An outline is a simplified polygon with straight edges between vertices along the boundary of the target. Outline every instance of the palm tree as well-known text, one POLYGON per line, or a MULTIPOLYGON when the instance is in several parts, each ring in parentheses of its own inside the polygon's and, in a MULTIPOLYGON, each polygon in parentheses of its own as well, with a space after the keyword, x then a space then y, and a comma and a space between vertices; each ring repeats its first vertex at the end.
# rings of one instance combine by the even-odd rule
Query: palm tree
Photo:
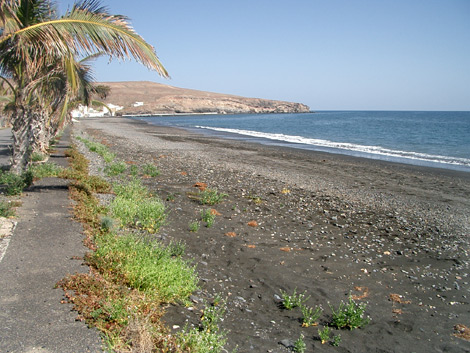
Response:
POLYGON ((101 53, 117 59, 133 58, 147 67, 168 78, 168 74, 159 60, 153 47, 142 39, 130 26, 126 17, 109 14, 106 8, 101 6, 99 0, 84 0, 76 4, 62 16, 58 18, 52 0, 0 0, 0 74, 10 82, 14 88, 13 104, 9 106, 10 118, 12 123, 13 143, 12 171, 19 173, 25 169, 29 160, 30 147, 37 135, 51 118, 50 114, 55 113, 51 107, 61 106, 64 110, 70 101, 80 94, 80 71, 77 67, 76 58, 101 53), (51 99, 55 100, 51 106, 51 99))

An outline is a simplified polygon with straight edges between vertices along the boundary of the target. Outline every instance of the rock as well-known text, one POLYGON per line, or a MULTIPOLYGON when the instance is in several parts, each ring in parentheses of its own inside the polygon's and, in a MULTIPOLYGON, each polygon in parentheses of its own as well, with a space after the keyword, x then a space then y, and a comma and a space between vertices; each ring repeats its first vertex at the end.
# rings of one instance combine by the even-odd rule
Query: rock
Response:
POLYGON ((279 345, 280 344, 289 349, 295 348, 294 347, 294 342, 292 340, 286 339, 282 339, 284 340, 279 341, 279 345))

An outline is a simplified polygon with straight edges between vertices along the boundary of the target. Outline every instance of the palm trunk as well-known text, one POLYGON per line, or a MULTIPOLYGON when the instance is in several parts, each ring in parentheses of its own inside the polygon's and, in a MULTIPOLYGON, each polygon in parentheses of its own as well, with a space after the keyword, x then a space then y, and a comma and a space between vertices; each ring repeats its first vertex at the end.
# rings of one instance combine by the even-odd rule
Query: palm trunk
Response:
POLYGON ((32 152, 38 152, 36 153, 46 154, 48 150, 50 138, 50 126, 47 124, 48 116, 45 112, 40 111, 33 113, 33 118, 31 122, 32 140, 32 152))
POLYGON ((33 138, 32 129, 31 129, 33 117, 33 113, 31 109, 21 106, 17 107, 11 118, 12 124, 13 146, 13 150, 11 167, 11 171, 16 174, 20 174, 25 171, 30 160, 31 150, 31 146, 33 138))

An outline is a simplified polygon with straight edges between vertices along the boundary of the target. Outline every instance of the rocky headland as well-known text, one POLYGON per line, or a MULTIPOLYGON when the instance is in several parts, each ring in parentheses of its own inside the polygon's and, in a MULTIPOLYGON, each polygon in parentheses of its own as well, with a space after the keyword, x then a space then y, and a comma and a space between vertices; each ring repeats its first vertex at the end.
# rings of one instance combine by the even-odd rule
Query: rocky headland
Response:
POLYGON ((298 113, 309 112, 310 108, 305 104, 255 98, 247 98, 239 96, 186 89, 171 86, 147 81, 134 81, 130 82, 109 82, 101 83, 111 88, 110 92, 105 101, 107 103, 117 104, 124 107, 119 113, 136 115, 145 114, 172 114, 185 113, 189 114, 202 113, 232 114, 255 113, 298 113))

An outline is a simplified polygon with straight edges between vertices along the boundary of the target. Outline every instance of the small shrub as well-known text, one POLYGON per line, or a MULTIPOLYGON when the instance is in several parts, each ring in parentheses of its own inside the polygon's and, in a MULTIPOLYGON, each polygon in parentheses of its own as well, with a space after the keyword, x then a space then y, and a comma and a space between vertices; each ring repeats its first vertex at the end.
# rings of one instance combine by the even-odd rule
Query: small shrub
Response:
POLYGON ((339 334, 333 337, 332 345, 335 346, 339 346, 339 345, 341 341, 341 335, 339 334))
POLYGON ((213 213, 211 209, 208 209, 201 211, 201 215, 202 221, 206 222, 206 227, 208 228, 212 227, 215 222, 216 215, 213 213))
POLYGON ((306 345, 304 341, 304 336, 302 333, 301 336, 294 342, 294 346, 293 351, 297 353, 304 353, 306 350, 306 345))
POLYGON ((102 217, 101 222, 100 229, 105 232, 109 232, 113 228, 114 224, 114 219, 113 219, 109 217, 105 216, 106 217, 102 217))
POLYGON ((142 166, 142 172, 144 176, 157 177, 160 173, 155 165, 151 164, 146 164, 142 166))
POLYGON ((322 344, 329 342, 331 334, 331 329, 327 326, 326 325, 323 329, 318 331, 319 336, 322 344))
POLYGON ((307 306, 301 305, 301 310, 303 315, 302 320, 302 326, 305 327, 315 326, 319 324, 317 322, 323 311, 321 307, 316 307, 315 309, 307 306))
POLYGON ((189 224, 189 231, 193 232, 197 232, 199 230, 200 226, 200 222, 198 221, 194 221, 189 224))
POLYGON ((0 176, 0 184, 6 185, 6 194, 10 196, 18 195, 22 193, 24 188, 29 187, 32 183, 33 179, 33 175, 29 170, 21 175, 18 175, 10 172, 2 173, 0 176))
POLYGON ((4 218, 14 217, 15 215, 15 211, 10 202, 0 201, 0 217, 6 217, 4 218))
POLYGON ((126 163, 122 161, 118 162, 115 162, 106 166, 105 169, 105 173, 109 176, 116 176, 121 174, 126 171, 127 167, 126 163))
POLYGON ((216 189, 204 189, 206 190, 200 192, 198 196, 199 196, 199 202, 203 205, 214 205, 218 203, 222 202, 223 199, 228 196, 227 194, 223 194, 219 193, 216 189))
POLYGON ((332 319, 332 325, 338 328, 348 328, 351 330, 357 328, 362 327, 366 325, 370 322, 369 318, 365 317, 365 313, 366 303, 356 303, 352 298, 352 296, 349 296, 349 301, 346 305, 344 302, 341 302, 339 308, 336 310, 330 306, 333 314, 332 319))
POLYGON ((311 297, 305 297, 305 294, 299 293, 298 295, 295 288, 294 291, 292 295, 286 294, 288 293, 281 290, 282 303, 285 309, 290 310, 291 310, 296 307, 303 306, 304 302, 308 300, 311 297))

